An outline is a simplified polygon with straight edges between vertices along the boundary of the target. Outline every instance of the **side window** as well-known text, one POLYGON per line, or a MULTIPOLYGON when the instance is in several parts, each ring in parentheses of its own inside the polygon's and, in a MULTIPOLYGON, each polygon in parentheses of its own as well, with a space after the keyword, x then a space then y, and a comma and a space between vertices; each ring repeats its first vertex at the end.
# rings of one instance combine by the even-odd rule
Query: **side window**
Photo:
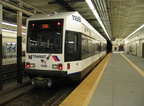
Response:
POLYGON ((97 42, 95 44, 95 54, 98 54, 100 51, 100 44, 101 43, 97 42))
POLYGON ((87 53, 88 49, 88 39, 86 37, 82 36, 82 54, 83 54, 87 53))
POLYGON ((81 46, 82 45, 81 51, 82 55, 82 59, 89 57, 94 54, 94 40, 83 35, 82 36, 81 46))

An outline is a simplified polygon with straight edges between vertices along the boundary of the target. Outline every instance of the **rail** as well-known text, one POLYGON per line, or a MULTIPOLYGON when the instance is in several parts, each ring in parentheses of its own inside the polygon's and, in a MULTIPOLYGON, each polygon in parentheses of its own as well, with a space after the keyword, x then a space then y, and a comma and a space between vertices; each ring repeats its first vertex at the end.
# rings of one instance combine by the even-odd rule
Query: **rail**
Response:
MULTIPOLYGON (((2 68, 2 80, 3 84, 9 82, 13 81, 17 79, 17 64, 11 64, 9 65, 3 65, 2 68)), ((25 77, 26 75, 24 72, 24 64, 25 64, 23 61, 22 66, 22 76, 25 77)))

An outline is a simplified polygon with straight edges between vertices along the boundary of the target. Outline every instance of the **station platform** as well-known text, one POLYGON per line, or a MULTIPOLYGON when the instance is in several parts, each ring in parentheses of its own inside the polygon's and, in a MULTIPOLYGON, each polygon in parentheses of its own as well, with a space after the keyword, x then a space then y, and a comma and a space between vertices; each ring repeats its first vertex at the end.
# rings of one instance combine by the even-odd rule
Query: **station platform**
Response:
POLYGON ((144 106, 144 58, 137 57, 132 55, 129 55, 125 53, 109 53, 100 63, 89 75, 70 95, 59 105, 61 106, 144 106))

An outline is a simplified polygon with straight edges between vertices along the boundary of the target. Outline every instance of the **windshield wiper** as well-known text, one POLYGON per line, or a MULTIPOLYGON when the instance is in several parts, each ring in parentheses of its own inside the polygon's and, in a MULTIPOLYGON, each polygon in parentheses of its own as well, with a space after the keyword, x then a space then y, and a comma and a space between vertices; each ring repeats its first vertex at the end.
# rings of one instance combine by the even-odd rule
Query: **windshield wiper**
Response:
POLYGON ((46 59, 48 60, 50 58, 51 54, 49 54, 49 55, 46 59))

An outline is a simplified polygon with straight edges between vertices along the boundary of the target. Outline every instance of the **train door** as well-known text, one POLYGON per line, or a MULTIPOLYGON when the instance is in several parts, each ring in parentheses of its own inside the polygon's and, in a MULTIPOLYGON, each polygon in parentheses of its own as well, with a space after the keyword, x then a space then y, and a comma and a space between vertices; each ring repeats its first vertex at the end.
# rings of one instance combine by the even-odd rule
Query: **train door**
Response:
POLYGON ((65 46, 65 61, 74 61, 82 59, 81 58, 81 37, 80 33, 76 32, 68 31, 66 31, 65 46))
POLYGON ((144 58, 144 43, 142 43, 142 58, 144 58))

